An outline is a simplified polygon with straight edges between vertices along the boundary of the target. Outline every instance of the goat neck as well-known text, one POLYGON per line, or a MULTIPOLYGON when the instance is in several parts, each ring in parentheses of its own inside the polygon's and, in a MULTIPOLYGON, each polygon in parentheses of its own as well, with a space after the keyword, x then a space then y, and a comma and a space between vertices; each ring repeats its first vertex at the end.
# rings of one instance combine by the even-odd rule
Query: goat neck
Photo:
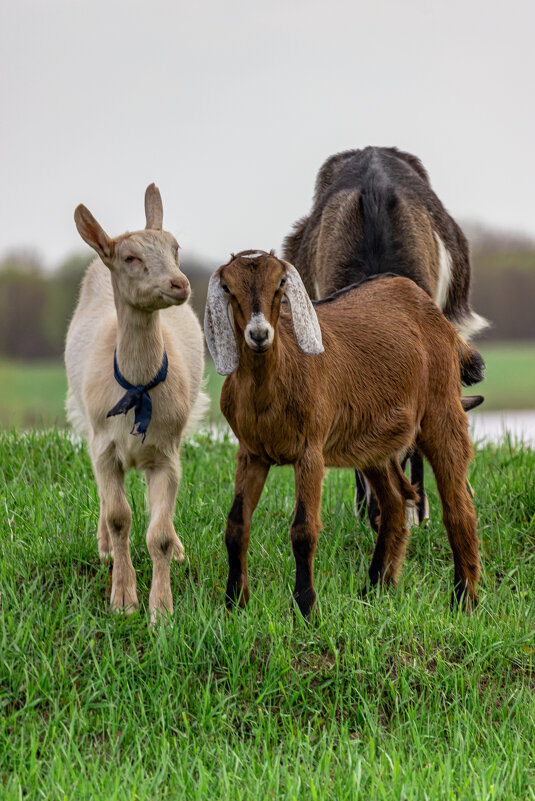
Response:
POLYGON ((276 326, 273 342, 269 350, 263 353, 256 353, 247 345, 243 336, 243 332, 239 332, 237 337, 239 356, 239 363, 236 373, 237 379, 242 386, 250 385, 250 390, 254 397, 254 406, 260 411, 271 403, 275 394, 280 392, 280 376, 282 364, 282 345, 277 326, 276 326))
POLYGON ((117 316, 117 360, 120 371, 129 382, 135 385, 147 383, 152 379, 162 363, 164 348, 164 344, 160 318, 160 310, 149 311, 136 308, 124 301, 114 286, 114 293, 117 316))

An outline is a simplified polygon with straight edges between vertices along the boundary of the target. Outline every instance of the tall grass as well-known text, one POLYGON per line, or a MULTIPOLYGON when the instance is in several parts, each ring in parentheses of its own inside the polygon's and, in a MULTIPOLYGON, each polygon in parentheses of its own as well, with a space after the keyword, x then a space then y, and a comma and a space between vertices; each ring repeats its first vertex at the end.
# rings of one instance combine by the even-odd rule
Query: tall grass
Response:
POLYGON ((235 444, 227 438, 201 434, 185 444, 176 525, 187 552, 187 564, 173 569, 174 616, 171 623, 150 631, 146 609, 152 569, 144 541, 147 519, 143 482, 137 474, 128 475, 128 493, 133 511, 132 547, 142 609, 129 618, 109 614, 110 569, 99 564, 95 536, 99 504, 85 446, 56 431, 1 434, 0 535, 0 798, 5 799, 367 799, 535 799, 535 452, 509 443, 479 450, 469 478, 475 490, 484 570, 477 614, 468 618, 449 609, 453 564, 430 480, 431 524, 414 532, 399 588, 358 599, 373 547, 373 533, 352 515, 352 475, 347 471, 329 471, 325 482, 322 532, 316 559, 317 610, 311 628, 293 614, 290 603, 294 567, 288 535, 293 506, 293 478, 289 468, 272 470, 254 519, 249 557, 251 601, 244 613, 226 614, 223 599, 227 563, 222 530, 232 496, 235 444))

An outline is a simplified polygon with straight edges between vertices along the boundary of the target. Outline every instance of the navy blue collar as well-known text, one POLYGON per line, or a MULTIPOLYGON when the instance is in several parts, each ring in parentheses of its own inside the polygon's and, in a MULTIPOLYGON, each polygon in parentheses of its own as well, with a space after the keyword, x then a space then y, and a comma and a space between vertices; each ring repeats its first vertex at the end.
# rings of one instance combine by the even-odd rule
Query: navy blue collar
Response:
POLYGON ((135 417, 134 424, 130 433, 135 436, 143 435, 142 443, 145 439, 146 432, 152 418, 152 402, 148 392, 166 379, 168 370, 168 360, 166 351, 164 346, 164 351, 162 364, 157 374, 148 384, 135 386, 129 383, 121 374, 118 367, 116 349, 114 353, 114 378, 127 391, 118 403, 107 413, 107 417, 114 416, 120 414, 126 414, 131 408, 135 407, 135 417))

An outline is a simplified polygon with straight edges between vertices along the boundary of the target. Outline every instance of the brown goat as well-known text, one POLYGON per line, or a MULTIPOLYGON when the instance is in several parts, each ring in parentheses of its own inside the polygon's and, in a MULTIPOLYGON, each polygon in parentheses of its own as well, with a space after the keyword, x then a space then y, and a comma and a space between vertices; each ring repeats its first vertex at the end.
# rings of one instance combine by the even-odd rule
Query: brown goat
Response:
MULTIPOLYGON (((283 255, 299 272, 311 297, 319 299, 376 274, 391 272, 412 279, 433 298, 462 336, 468 338, 488 326, 487 321, 473 311, 469 301, 471 273, 468 244, 462 231, 433 191, 426 171, 418 158, 395 148, 367 147, 361 150, 348 150, 329 157, 318 171, 311 213, 295 224, 293 232, 285 238, 283 255)), ((423 481, 423 461, 419 452, 411 454, 411 479, 417 484, 420 497, 416 510, 410 512, 414 522, 422 522, 429 515, 423 481)), ((377 507, 357 472, 357 499, 362 512, 368 503, 369 522, 376 528, 377 507)))
POLYGON ((460 400, 460 373, 480 370, 480 356, 462 340, 431 299, 409 279, 385 276, 312 304, 294 266, 262 251, 243 251, 211 276, 205 318, 205 335, 219 374, 229 375, 222 388, 221 409, 239 441, 234 501, 228 517, 226 535, 229 563, 226 603, 244 605, 249 597, 246 560, 251 520, 271 465, 294 465, 296 505, 290 532, 296 564, 295 599, 303 615, 308 616, 314 604, 313 559, 319 533, 322 484, 325 466, 358 468, 364 473, 380 503, 379 535, 368 575, 372 586, 381 581, 395 583, 403 561, 408 534, 405 522, 405 501, 416 501, 418 496, 399 466, 399 455, 416 443, 432 464, 443 506, 443 518, 454 557, 454 597, 468 612, 475 601, 480 570, 475 511, 466 487, 467 468, 472 455, 467 419, 460 400), (290 311, 280 304, 287 299, 290 311))

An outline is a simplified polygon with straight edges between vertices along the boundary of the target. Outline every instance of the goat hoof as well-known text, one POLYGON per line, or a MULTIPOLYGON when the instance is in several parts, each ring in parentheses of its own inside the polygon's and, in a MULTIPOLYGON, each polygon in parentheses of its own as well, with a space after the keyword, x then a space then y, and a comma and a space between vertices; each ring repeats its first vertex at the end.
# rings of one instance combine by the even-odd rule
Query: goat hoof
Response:
POLYGON ((185 562, 185 550, 183 545, 178 536, 174 545, 173 554, 173 558, 179 563, 185 562))
POLYGON ((293 594, 294 601, 298 608, 303 618, 308 622, 310 622, 310 618, 316 599, 316 594, 314 589, 310 588, 302 592, 294 591, 294 596, 293 594))
POLYGON ((136 588, 135 573, 134 578, 130 581, 122 580, 116 584, 112 582, 112 588, 110 602, 110 609, 114 612, 123 613, 128 616, 138 609, 139 605, 136 588))
POLYGON ((459 608, 468 615, 470 615, 475 612, 478 604, 478 600, 476 595, 470 595, 464 587, 456 586, 452 592, 451 599, 451 607, 453 611, 459 608))
POLYGON ((111 548, 108 550, 104 550, 99 548, 99 556, 100 562, 104 565, 110 565, 113 561, 113 551, 111 548))
POLYGON ((171 605, 171 609, 161 605, 159 607, 155 608, 150 611, 150 628, 153 629, 160 624, 168 624, 172 625, 173 621, 172 616, 173 610, 171 605))
POLYGON ((110 607, 111 612, 118 614, 122 614, 128 617, 138 610, 139 604, 136 597, 135 601, 131 603, 118 604, 115 600, 111 602, 110 607))
POLYGON ((225 597, 225 601, 227 610, 239 608, 244 609, 249 600, 249 590, 247 586, 239 587, 237 584, 232 586, 227 586, 225 597))

